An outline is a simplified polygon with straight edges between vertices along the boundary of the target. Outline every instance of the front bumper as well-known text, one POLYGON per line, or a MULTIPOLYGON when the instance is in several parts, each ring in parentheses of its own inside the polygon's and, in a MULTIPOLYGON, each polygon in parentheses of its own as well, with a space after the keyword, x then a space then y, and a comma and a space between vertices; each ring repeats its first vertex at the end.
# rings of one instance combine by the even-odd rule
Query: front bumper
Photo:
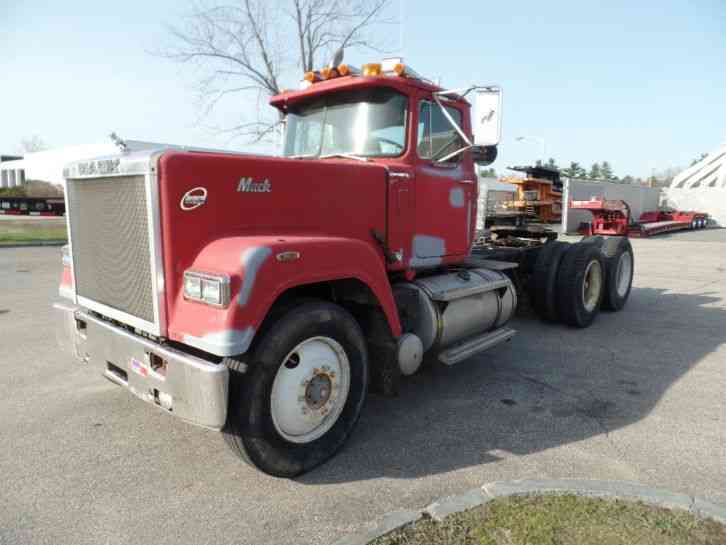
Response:
POLYGON ((62 302, 53 305, 57 315, 57 337, 60 345, 83 363, 87 363, 99 370, 109 380, 126 388, 143 400, 190 423, 218 430, 224 426, 227 412, 229 372, 225 365, 212 363, 170 347, 164 346, 99 319, 73 304, 62 302))

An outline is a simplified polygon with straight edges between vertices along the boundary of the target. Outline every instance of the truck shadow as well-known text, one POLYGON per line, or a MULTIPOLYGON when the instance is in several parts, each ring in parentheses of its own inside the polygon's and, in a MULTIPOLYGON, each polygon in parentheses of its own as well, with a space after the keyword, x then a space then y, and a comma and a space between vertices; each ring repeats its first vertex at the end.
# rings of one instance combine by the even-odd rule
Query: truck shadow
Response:
POLYGON ((326 484, 386 477, 406 479, 448 472, 467 467, 493 462, 508 454, 523 455, 582 440, 621 428, 647 417, 670 386, 726 340, 726 310, 710 305, 723 301, 719 293, 686 294, 651 288, 634 288, 627 307, 619 313, 602 313, 594 326, 583 331, 542 323, 535 319, 519 317, 513 323, 518 332, 513 341, 451 368, 427 369, 404 381, 399 398, 370 397, 358 426, 345 449, 325 465, 298 479, 303 484, 326 484))

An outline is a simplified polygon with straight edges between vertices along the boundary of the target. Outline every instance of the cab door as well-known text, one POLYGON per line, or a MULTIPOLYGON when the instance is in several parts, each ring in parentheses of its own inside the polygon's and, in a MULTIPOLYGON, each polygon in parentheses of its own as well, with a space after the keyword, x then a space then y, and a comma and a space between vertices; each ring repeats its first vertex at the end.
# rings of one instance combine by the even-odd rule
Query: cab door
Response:
MULTIPOLYGON (((468 255, 472 240, 473 224, 476 220, 475 207, 478 191, 476 178, 471 162, 465 160, 465 154, 458 154, 442 163, 438 160, 465 146, 462 139, 444 115, 439 105, 431 101, 423 100, 419 102, 418 115, 417 146, 418 164, 415 177, 415 229, 412 252, 413 256, 412 267, 436 265, 443 257, 468 255)), ((452 118, 463 128, 464 112, 453 105, 444 105, 452 118)))

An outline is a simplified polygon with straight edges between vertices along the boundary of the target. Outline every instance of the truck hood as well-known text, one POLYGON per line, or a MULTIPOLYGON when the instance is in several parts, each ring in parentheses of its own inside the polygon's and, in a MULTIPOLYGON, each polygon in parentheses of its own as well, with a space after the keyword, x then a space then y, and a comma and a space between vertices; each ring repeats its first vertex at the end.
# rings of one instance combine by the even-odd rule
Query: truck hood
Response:
POLYGON ((249 155, 171 151, 163 153, 158 162, 158 184, 160 205, 167 320, 172 324, 177 306, 182 299, 182 273, 193 265, 198 255, 209 245, 220 239, 232 237, 317 237, 321 236, 360 240, 372 246, 376 244, 370 232, 375 230, 382 234, 386 232, 386 194, 387 172, 384 166, 343 159, 311 160, 249 155))

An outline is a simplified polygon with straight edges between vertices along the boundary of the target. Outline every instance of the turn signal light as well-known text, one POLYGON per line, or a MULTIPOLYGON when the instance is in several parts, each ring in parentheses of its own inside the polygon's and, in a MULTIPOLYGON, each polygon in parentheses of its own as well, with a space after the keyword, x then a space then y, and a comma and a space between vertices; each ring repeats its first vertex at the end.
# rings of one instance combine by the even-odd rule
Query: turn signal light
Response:
POLYGON ((325 67, 320 70, 320 72, 321 78, 324 80, 331 79, 337 76, 337 73, 335 69, 330 67, 325 67))
POLYGON ((369 63, 363 65, 362 70, 364 76, 380 76, 382 72, 382 67, 380 63, 369 63))
POLYGON ((406 71, 405 65, 401 63, 396 63, 393 69, 394 73, 398 76, 404 76, 406 71))
POLYGON ((351 72, 350 66, 346 64, 342 64, 337 67, 337 70, 340 76, 346 76, 350 74, 351 72))
POLYGON ((317 77, 316 73, 313 71, 309 71, 304 74, 304 81, 306 81, 310 83, 312 83, 316 81, 317 77))

